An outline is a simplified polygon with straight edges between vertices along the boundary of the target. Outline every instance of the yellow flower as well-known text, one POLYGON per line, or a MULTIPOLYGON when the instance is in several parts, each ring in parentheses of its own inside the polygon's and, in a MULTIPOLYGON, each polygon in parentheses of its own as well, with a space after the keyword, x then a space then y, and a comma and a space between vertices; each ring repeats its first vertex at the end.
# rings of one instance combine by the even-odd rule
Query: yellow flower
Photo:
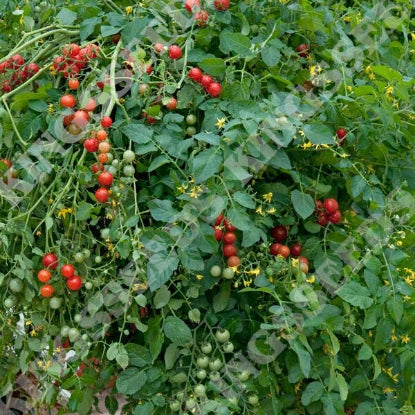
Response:
POLYGON ((299 381, 295 386, 295 392, 296 394, 300 391, 301 387, 302 381, 299 381))
POLYGON ((394 389, 393 389, 389 387, 386 387, 383 389, 383 393, 389 393, 394 392, 394 389))
POLYGON ((266 213, 268 214, 272 214, 276 212, 276 210, 273 206, 272 208, 267 209, 266 213))
POLYGON ((145 290, 147 290, 148 287, 146 283, 136 283, 138 284, 134 284, 132 288, 132 291, 145 290))
POLYGON ((376 79, 376 78, 375 74, 371 73, 369 75, 369 79, 373 80, 376 79))
POLYGON ((177 190, 182 194, 184 194, 186 191, 188 187, 188 185, 182 184, 181 186, 177 187, 177 190))
POLYGON ((58 347, 57 348, 56 347, 54 351, 55 353, 59 353, 63 350, 59 347, 58 347))
POLYGON ((125 9, 125 11, 127 15, 131 14, 131 13, 133 9, 133 7, 129 6, 128 5, 125 9))
POLYGON ((271 202, 273 195, 273 194, 274 193, 270 192, 266 194, 263 194, 263 199, 269 203, 271 202))
POLYGON ((260 268, 255 268, 255 269, 247 271, 244 272, 248 274, 250 275, 253 275, 258 276, 260 273, 260 268))
POLYGON ((48 202, 50 204, 52 204, 54 201, 51 197, 48 202))
POLYGON ((395 329, 393 328, 391 332, 391 341, 393 342, 397 340, 398 339, 396 335, 395 334, 395 329))
POLYGON ((365 68, 365 73, 369 73, 373 70, 371 70, 371 66, 370 65, 365 68))
POLYGON ((62 208, 58 213, 58 215, 57 213, 58 218, 63 217, 65 219, 66 219, 66 215, 68 214, 72 214, 73 212, 73 208, 62 208))
POLYGON ((350 154, 345 153, 341 153, 340 156, 341 158, 345 158, 350 157, 350 154))
POLYGON ((404 243, 400 240, 399 239, 396 243, 397 246, 402 246, 403 244, 404 243))
POLYGON ((312 147, 312 143, 310 142, 306 142, 308 143, 304 143, 300 146, 304 149, 310 148, 312 147))
POLYGON ((224 127, 222 126, 224 126, 226 122, 226 118, 221 118, 219 119, 218 117, 217 122, 215 125, 220 129, 224 127))
POLYGON ((299 136, 305 137, 305 133, 300 129, 299 128, 298 133, 301 135, 299 136))
POLYGON ((202 192, 202 186, 192 186, 191 191, 187 194, 192 198, 198 199, 198 198, 202 192))
POLYGON ((32 324, 33 323, 29 320, 25 322, 26 327, 27 326, 32 324))
POLYGON ((412 42, 413 41, 415 40, 415 33, 413 32, 409 35, 411 35, 412 42))
POLYGON ((52 103, 48 105, 48 113, 50 113, 50 114, 55 112, 54 106, 52 103))
POLYGON ((307 282, 311 284, 315 282, 315 277, 313 274, 312 276, 306 279, 306 283, 307 282))
POLYGON ((41 231, 37 231, 36 234, 38 236, 42 235, 42 232, 41 231))
POLYGON ((385 95, 388 96, 392 95, 394 91, 394 90, 393 86, 387 86, 386 89, 385 95))
POLYGON ((203 279, 205 277, 203 275, 199 274, 196 275, 197 280, 199 280, 199 281, 203 279))
POLYGON ((36 337, 37 333, 35 329, 34 329, 30 332, 30 336, 34 337, 35 335, 36 337))
POLYGON ((404 334, 406 335, 401 336, 401 342, 405 344, 409 343, 411 339, 410 338, 408 335, 409 334, 404 334))
POLYGON ((353 92, 353 87, 349 85, 345 88, 350 92, 353 92))
POLYGON ((316 74, 320 74, 322 72, 322 68, 318 65, 315 65, 311 66, 309 70, 312 77, 316 75, 316 74))
POLYGON ((351 21, 351 17, 349 16, 344 16, 343 19, 343 21, 347 22, 347 23, 351 21))
POLYGON ((228 143, 232 140, 231 139, 227 137, 223 137, 223 140, 228 143))
POLYGON ((295 267, 298 265, 299 259, 295 258, 292 258, 291 261, 292 266, 295 267))
POLYGON ((252 283, 252 279, 248 279, 250 280, 243 280, 243 283, 245 287, 249 287, 252 283))
POLYGON ((264 212, 263 211, 261 206, 259 206, 256 210, 255 212, 263 216, 265 216, 264 212))

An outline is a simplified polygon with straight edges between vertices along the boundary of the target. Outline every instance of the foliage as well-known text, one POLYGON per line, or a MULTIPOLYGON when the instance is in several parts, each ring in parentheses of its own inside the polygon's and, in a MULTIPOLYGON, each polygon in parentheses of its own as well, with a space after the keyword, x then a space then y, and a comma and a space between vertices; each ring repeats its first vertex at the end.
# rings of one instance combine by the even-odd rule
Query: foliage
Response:
POLYGON ((415 44, 411 1, 377 2, 286 0, 232 1, 229 9, 217 10, 214 2, 199 1, 209 17, 187 11, 183 1, 132 2, 113 0, 70 2, 9 1, 0 2, 1 23, 0 118, 0 284, 2 288, 0 391, 16 408, 20 399, 28 410, 89 414, 100 391, 110 390, 105 402, 108 414, 117 412, 120 393, 128 399, 123 411, 129 414, 209 413, 226 414, 414 414, 414 298, 415 182, 413 139, 414 134, 415 44), (217 230, 234 225, 240 266, 229 266, 212 228, 221 212, 230 223, 218 219, 217 230), (342 218, 322 226, 316 222, 329 212, 315 201, 336 198, 342 218), (274 242, 301 243, 303 258, 269 253, 274 242), (114 121, 106 130, 111 151, 91 150, 105 115, 114 121), (102 160, 114 179, 108 191, 96 196, 102 180, 90 167, 102 160), (82 280, 82 288, 70 288, 59 269, 71 263, 82 280), (38 271, 49 266, 54 293, 41 297, 38 271), (220 85, 206 89, 187 75, 196 66, 220 85), (270 232, 278 224, 288 229, 288 241, 273 241, 270 232), (39 67, 31 72, 16 64, 16 53, 39 67), (47 253, 57 254, 58 268, 41 261, 47 253), (79 45, 85 55, 80 59, 69 45, 79 45), (181 56, 172 55, 171 44, 181 47, 181 56), (64 94, 72 94, 76 101, 74 109, 71 100, 61 101, 64 94), (97 108, 83 111, 93 97, 97 108), (70 89, 70 78, 76 78, 80 85, 70 89))

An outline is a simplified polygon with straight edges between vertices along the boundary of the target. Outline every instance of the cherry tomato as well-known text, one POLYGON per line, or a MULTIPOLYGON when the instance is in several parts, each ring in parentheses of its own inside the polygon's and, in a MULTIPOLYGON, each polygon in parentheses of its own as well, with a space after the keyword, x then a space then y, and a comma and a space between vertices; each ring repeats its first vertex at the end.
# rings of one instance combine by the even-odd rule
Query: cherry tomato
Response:
POLYGON ((60 99, 60 103, 62 107, 72 108, 75 106, 76 102, 76 100, 74 96, 70 94, 65 94, 67 95, 63 95, 60 99))
POLYGON ((90 98, 88 102, 82 109, 89 112, 94 111, 96 107, 96 101, 92 98, 90 98))
POLYGON ((329 216, 328 220, 334 224, 336 224, 341 221, 342 216, 340 211, 338 210, 333 213, 334 214, 329 215, 329 216))
POLYGON ((223 236, 223 240, 225 244, 233 244, 236 240, 236 236, 234 232, 226 232, 223 236))
POLYGON ((227 263, 228 267, 237 267, 239 266, 241 262, 239 257, 235 255, 236 256, 231 256, 227 259, 227 263))
POLYGON ((205 26, 207 21, 209 17, 209 13, 205 9, 194 14, 194 19, 196 23, 199 27, 205 26))
POLYGON ((182 51, 180 47, 176 45, 171 45, 169 48, 169 56, 170 58, 176 60, 174 59, 179 59, 182 55, 182 51))
POLYGON ((224 11, 228 9, 229 9, 230 5, 230 0, 215 0, 214 3, 215 8, 220 11, 224 11))
POLYGON ((90 117, 87 111, 83 110, 77 110, 73 115, 72 123, 73 123, 79 127, 83 127, 87 125, 89 123, 90 119, 90 117))
POLYGON ((82 279, 78 276, 75 275, 67 279, 66 284, 69 290, 74 291, 79 291, 82 285, 82 279))
POLYGON ((327 212, 329 215, 333 214, 338 210, 339 206, 337 200, 333 198, 329 198, 324 200, 324 207, 327 212))
POLYGON ((347 135, 348 131, 341 127, 342 128, 337 129, 336 134, 338 139, 338 143, 341 147, 344 144, 346 135, 347 135))
POLYGON ((100 141, 105 141, 107 139, 108 135, 108 134, 105 130, 101 129, 96 132, 96 138, 100 141))
POLYGON ((204 76, 203 74, 200 80, 201 85, 205 87, 206 89, 213 81, 212 77, 209 75, 205 74, 204 76))
POLYGON ((236 230, 236 227, 233 225, 232 224, 230 220, 225 218, 224 223, 226 230, 232 232, 236 230))
POLYGON ((78 89, 80 84, 78 79, 74 78, 72 78, 68 80, 68 85, 71 90, 76 90, 78 89))
POLYGON ((222 239, 223 235, 223 231, 217 226, 215 226, 214 229, 214 236, 217 241, 220 241, 222 239))
POLYGON ((164 49, 164 45, 161 43, 155 43, 154 45, 154 49, 157 53, 161 53, 164 49))
POLYGON ((109 128, 111 127, 113 122, 111 117, 107 116, 103 116, 101 120, 101 126, 104 128, 109 128))
POLYGON ((287 230, 284 226, 280 225, 278 225, 271 230, 271 235, 275 240, 277 242, 281 242, 285 240, 287 238, 288 234, 287 230))
POLYGON ((104 153, 108 153, 110 151, 111 147, 110 143, 106 141, 98 143, 100 144, 98 148, 99 152, 104 153))
POLYGON ((62 276, 63 276, 66 278, 70 278, 74 276, 75 270, 74 266, 71 264, 66 264, 62 266, 61 271, 62 276))
POLYGON ((224 215, 221 213, 220 213, 215 220, 215 224, 216 226, 221 225, 222 222, 224 218, 224 215))
POLYGON ((193 68, 191 68, 188 73, 188 77, 193 80, 197 82, 200 82, 202 77, 202 72, 199 68, 195 67, 193 68))
POLYGON ((280 243, 275 243, 270 246, 270 253, 275 256, 279 255, 278 254, 279 249, 281 245, 280 243))
POLYGON ((209 94, 213 97, 218 97, 220 94, 222 89, 220 83, 216 82, 211 82, 206 89, 209 94))
POLYGON ((41 287, 40 292, 41 296, 45 297, 43 298, 49 298, 53 296, 54 290, 53 286, 49 284, 46 284, 41 287))
POLYGON ((223 254, 225 257, 229 257, 234 256, 237 254, 237 248, 232 244, 225 244, 223 247, 223 254))
POLYGON ((188 12, 192 12, 196 9, 197 10, 200 6, 200 1, 198 0, 186 0, 185 5, 185 7, 188 12))
POLYGON ((98 182, 102 185, 108 187, 113 183, 113 176, 111 173, 107 172, 104 171, 98 175, 98 182))
POLYGON ((43 283, 47 283, 51 278, 51 273, 50 271, 46 269, 43 269, 39 271, 37 275, 38 280, 43 283))
POLYGON ((299 56, 305 58, 307 58, 309 55, 309 45, 307 44, 301 43, 303 44, 299 44, 296 49, 299 56))
POLYGON ((166 105, 166 106, 169 110, 173 110, 176 109, 177 105, 177 99, 173 97, 171 97, 169 101, 166 105))
POLYGON ((102 188, 97 189, 95 193, 95 196, 98 202, 103 203, 104 203, 108 200, 109 196, 109 191, 105 188, 102 187, 102 188))
POLYGON ((284 245, 280 245, 279 249, 278 250, 278 255, 280 255, 286 258, 290 255, 290 248, 288 246, 284 245))
POLYGON ((43 265, 47 268, 52 269, 56 269, 58 265, 58 260, 57 256, 53 253, 48 253, 43 256, 42 261, 43 265))
POLYGON ((108 154, 106 153, 100 153, 97 158, 100 163, 106 163, 109 159, 108 154))
POLYGON ((300 255, 302 248, 302 246, 298 243, 294 244, 293 244, 290 249, 290 252, 293 257, 298 257, 300 255))
POLYGON ((98 139, 94 138, 89 138, 84 141, 84 147, 87 152, 95 152, 97 151, 99 146, 99 142, 98 139))

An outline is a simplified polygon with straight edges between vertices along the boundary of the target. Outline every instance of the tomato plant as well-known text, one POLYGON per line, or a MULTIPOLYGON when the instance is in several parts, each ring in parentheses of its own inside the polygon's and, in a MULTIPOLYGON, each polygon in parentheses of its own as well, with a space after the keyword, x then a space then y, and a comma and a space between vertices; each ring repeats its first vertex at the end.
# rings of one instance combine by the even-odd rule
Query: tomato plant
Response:
POLYGON ((415 197, 413 96, 415 85, 413 5, 410 1, 261 1, 195 0, 126 2, 117 0, 76 2, 8 1, 1 5, 0 66, 0 299, 1 402, 19 407, 7 409, 17 413, 90 414, 103 395, 100 412, 150 415, 181 414, 411 414, 414 410, 413 325, 415 274, 414 253, 415 197))

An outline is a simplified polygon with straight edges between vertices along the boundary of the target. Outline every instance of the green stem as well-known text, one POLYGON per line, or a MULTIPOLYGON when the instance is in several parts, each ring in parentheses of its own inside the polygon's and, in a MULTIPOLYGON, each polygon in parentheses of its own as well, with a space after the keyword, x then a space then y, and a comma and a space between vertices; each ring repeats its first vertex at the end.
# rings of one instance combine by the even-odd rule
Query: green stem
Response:
POLYGON ((14 131, 17 137, 22 144, 25 149, 28 143, 25 142, 21 136, 18 130, 13 117, 11 113, 10 109, 4 97, 2 97, 2 101, 5 108, 8 114, 14 131))

